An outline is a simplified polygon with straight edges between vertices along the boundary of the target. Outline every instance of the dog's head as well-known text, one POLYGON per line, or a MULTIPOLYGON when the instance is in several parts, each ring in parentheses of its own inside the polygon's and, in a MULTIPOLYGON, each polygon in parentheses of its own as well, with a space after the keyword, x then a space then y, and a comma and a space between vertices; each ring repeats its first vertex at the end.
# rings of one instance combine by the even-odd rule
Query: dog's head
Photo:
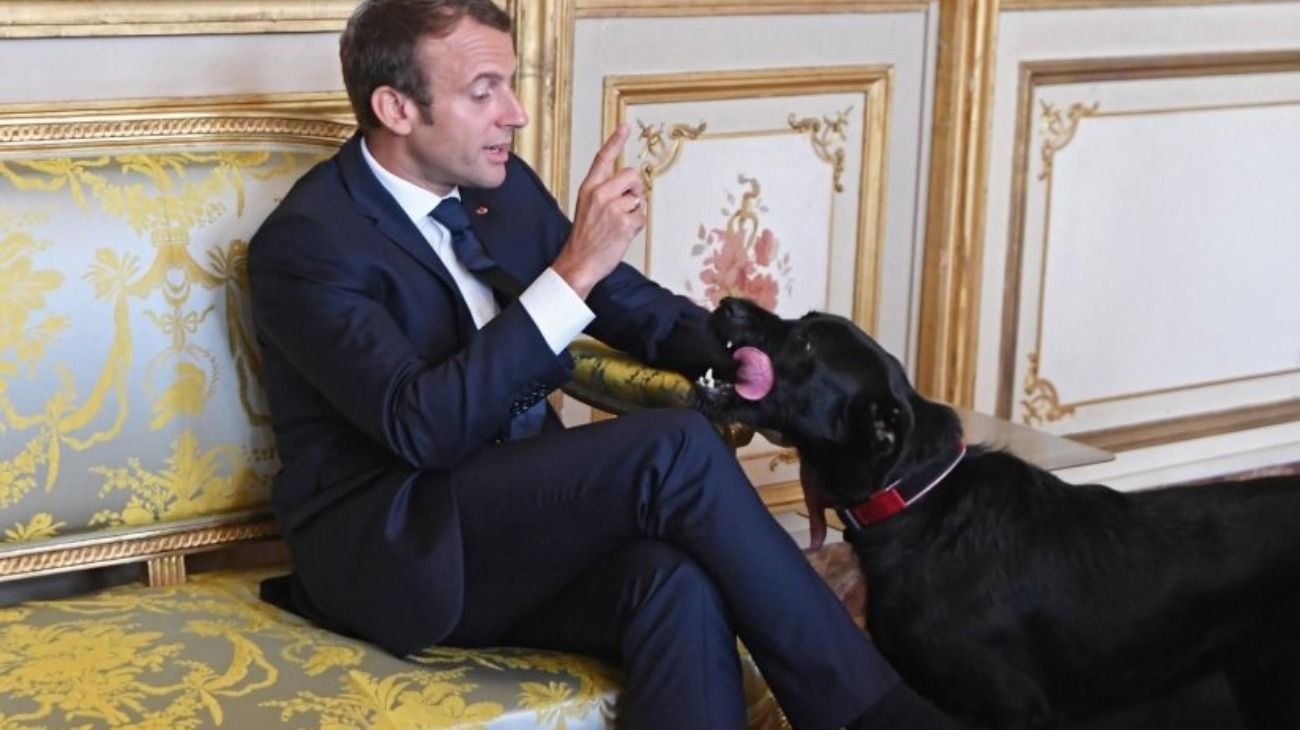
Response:
POLYGON ((732 353, 738 367, 736 383, 697 383, 696 392, 701 408, 713 415, 737 420, 777 433, 797 451, 830 497, 841 505, 859 502, 903 476, 941 457, 961 437, 960 423, 952 409, 924 399, 912 387, 900 362, 849 320, 832 314, 810 313, 799 319, 783 319, 746 300, 728 298, 711 314, 710 328, 732 353))

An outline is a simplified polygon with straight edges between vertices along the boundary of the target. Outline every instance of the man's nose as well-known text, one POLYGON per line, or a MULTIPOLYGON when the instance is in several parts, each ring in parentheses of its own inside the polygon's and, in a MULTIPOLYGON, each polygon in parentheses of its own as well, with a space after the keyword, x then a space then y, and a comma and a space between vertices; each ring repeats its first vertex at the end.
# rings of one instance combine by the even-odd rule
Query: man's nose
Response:
POLYGON ((527 113, 515 92, 510 89, 506 112, 500 122, 500 126, 512 128, 521 128, 527 125, 529 118, 527 113))

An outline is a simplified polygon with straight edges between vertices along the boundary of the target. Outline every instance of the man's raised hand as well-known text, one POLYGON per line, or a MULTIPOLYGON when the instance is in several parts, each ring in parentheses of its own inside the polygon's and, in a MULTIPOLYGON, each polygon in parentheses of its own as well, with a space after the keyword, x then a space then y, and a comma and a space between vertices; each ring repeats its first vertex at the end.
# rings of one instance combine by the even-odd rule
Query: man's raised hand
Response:
POLYGON ((584 299, 594 285, 610 273, 623 259, 632 240, 646 224, 643 185, 638 171, 630 166, 614 173, 613 166, 629 134, 628 126, 624 123, 607 139, 595 156, 591 168, 579 189, 572 231, 566 245, 551 267, 584 299))

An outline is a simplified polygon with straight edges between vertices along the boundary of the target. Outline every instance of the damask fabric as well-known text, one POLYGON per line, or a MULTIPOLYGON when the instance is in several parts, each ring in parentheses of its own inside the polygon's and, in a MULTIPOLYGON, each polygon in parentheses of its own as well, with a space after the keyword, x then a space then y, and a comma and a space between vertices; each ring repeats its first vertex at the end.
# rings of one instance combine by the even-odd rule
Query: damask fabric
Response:
MULTIPOLYGON (((436 728, 612 728, 620 679, 609 665, 578 655, 512 648, 466 650, 436 647, 402 660, 367 644, 327 632, 258 600, 255 588, 264 571, 203 574, 184 585, 166 588, 122 587, 79 598, 33 602, 0 609, 0 727, 13 729, 130 727, 178 730, 221 726, 227 728, 389 728, 393 730, 436 728)), ((750 701, 751 730, 788 727, 752 662, 745 655, 746 691, 750 701)))
POLYGON ((0 158, 0 542, 32 542, 123 525, 139 525, 267 506, 270 478, 278 470, 248 305, 246 261, 248 237, 299 176, 334 148, 257 143, 215 144, 209 149, 166 147, 113 152, 30 151, 30 157, 0 158))

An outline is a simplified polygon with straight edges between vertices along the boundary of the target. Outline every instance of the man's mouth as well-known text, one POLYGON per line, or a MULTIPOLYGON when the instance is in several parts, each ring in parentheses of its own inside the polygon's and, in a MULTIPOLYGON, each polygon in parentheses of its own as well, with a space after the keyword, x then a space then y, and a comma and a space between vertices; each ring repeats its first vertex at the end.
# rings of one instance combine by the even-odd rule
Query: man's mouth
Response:
POLYGON ((510 146, 507 142, 506 144, 490 145, 483 148, 494 158, 501 158, 503 159, 508 156, 510 146))
POLYGON ((737 364, 736 383, 726 383, 715 378, 711 368, 696 382, 703 388, 710 391, 734 389, 735 394, 742 399, 750 401, 757 401, 767 396, 774 386, 774 373, 770 357, 759 348, 747 345, 737 347, 733 341, 727 341, 726 347, 737 364))

